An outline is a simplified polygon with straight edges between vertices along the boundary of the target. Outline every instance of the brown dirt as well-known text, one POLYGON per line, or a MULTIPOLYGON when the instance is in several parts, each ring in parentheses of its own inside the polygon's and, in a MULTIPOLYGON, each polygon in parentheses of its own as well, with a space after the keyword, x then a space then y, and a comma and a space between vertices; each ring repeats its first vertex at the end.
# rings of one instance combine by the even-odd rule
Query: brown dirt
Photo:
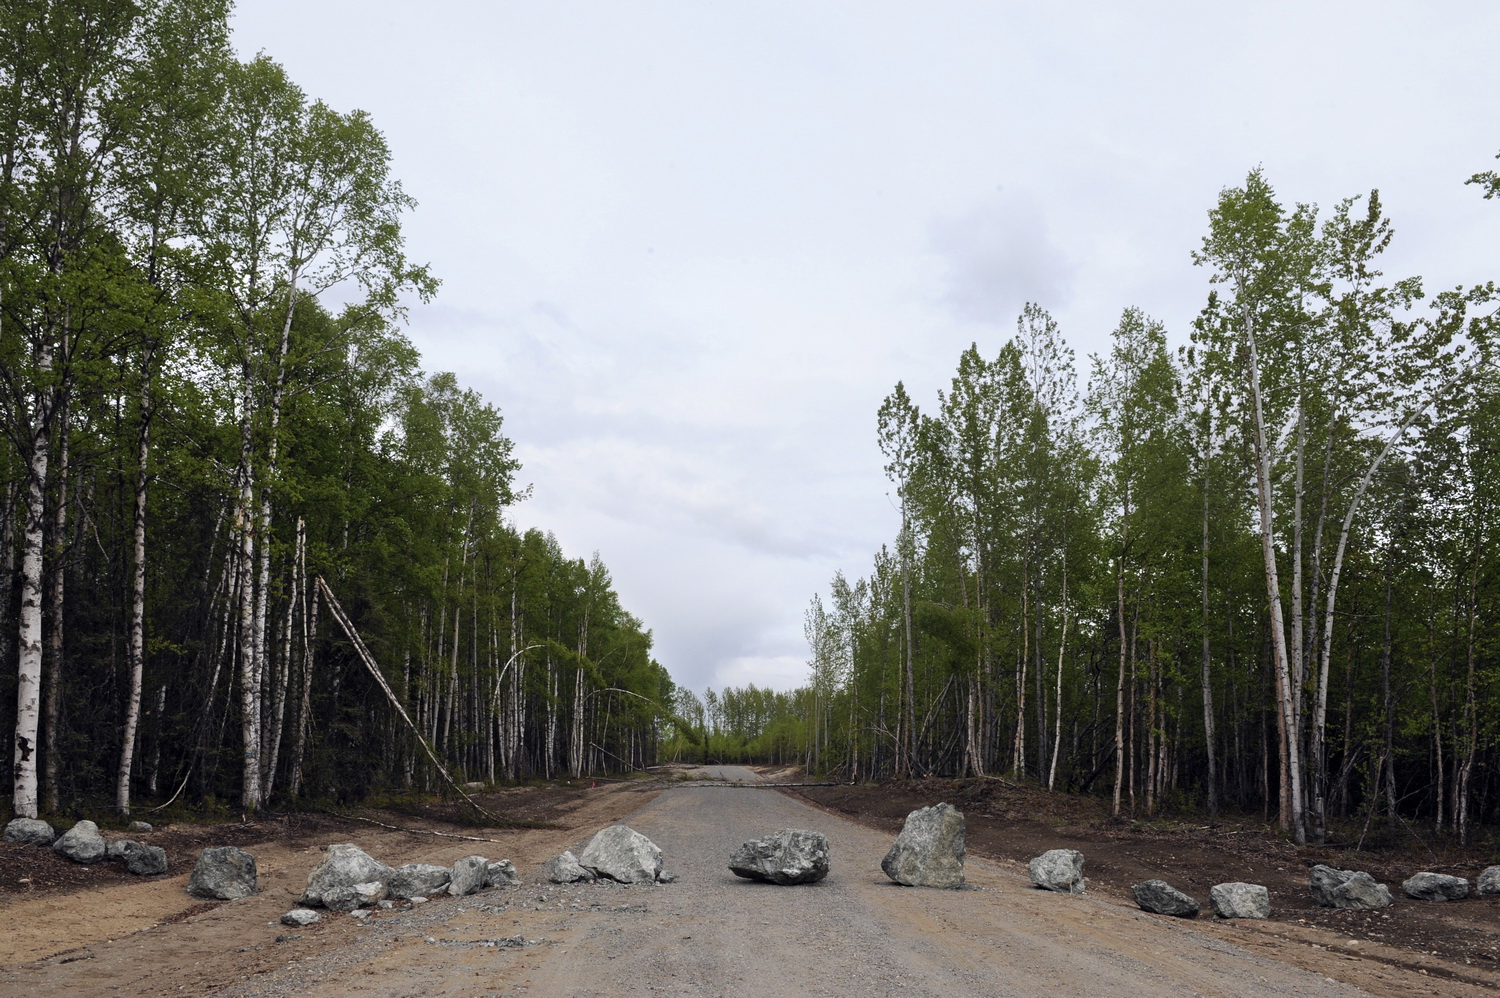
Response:
MULTIPOLYGON (((370 934, 348 916, 334 916, 301 931, 277 925, 329 843, 350 841, 386 862, 450 862, 472 853, 511 858, 524 873, 595 830, 648 804, 671 783, 604 783, 508 788, 478 798, 507 827, 474 827, 454 803, 413 801, 343 816, 304 813, 245 823, 164 826, 149 833, 105 832, 109 838, 132 837, 165 847, 173 861, 168 875, 134 878, 114 862, 82 867, 46 850, 0 842, 0 917, 10 930, 0 935, 0 993, 127 995, 345 993, 356 979, 366 983, 387 958, 354 945, 370 934), (201 847, 227 844, 249 848, 258 860, 263 892, 230 904, 203 903, 184 893, 185 878, 201 847)), ((1263 883, 1271 890, 1274 915, 1268 922, 1221 922, 1206 914, 1190 925, 1241 949, 1382 995, 1482 993, 1500 982, 1500 898, 1427 905, 1400 896, 1400 881, 1422 869, 1474 877, 1497 858, 1481 853, 1432 857, 1421 849, 1361 852, 1293 847, 1258 823, 1225 821, 1212 826, 1193 821, 1113 823, 1098 802, 990 780, 889 782, 880 786, 792 787, 784 792, 880 832, 895 832, 910 809, 946 800, 966 812, 969 853, 1020 879, 1026 860, 1049 848, 1077 848, 1085 854, 1090 896, 1132 910, 1129 885, 1156 876, 1206 902, 1210 885, 1235 879, 1263 883), (1314 862, 1367 870, 1393 889, 1396 905, 1377 912, 1341 912, 1315 907, 1307 893, 1307 869, 1314 862)), ((493 949, 411 948, 397 934, 382 944, 390 954, 431 953, 429 971, 412 970, 411 993, 491 994, 498 980, 477 991, 457 984, 434 991, 426 974, 454 974, 493 949)), ((559 946, 515 951, 516 970, 532 967, 545 977, 559 946)), ((511 902, 517 930, 543 916, 511 902)), ((405 917, 418 920, 440 914, 436 902, 405 917)), ((761 771, 763 778, 792 783, 797 773, 761 771)))
POLYGON ((1321 969, 1327 953, 1350 954, 1427 976, 1500 985, 1500 896, 1436 904, 1414 901, 1402 895, 1400 883, 1417 871, 1448 873, 1474 881, 1484 868, 1500 862, 1492 844, 1465 852, 1449 845, 1438 853, 1410 838, 1410 848, 1297 847, 1260 822, 1233 819, 1206 825, 1202 820, 1112 821, 1107 802, 1065 795, 994 779, 962 780, 924 779, 869 785, 801 788, 794 791, 821 808, 880 830, 898 831, 910 810, 947 800, 965 812, 968 853, 1025 871, 1025 862, 1050 848, 1072 848, 1084 853, 1088 892, 1133 906, 1128 888, 1146 879, 1163 879, 1205 906, 1199 923, 1214 924, 1207 900, 1212 885, 1238 880, 1267 886, 1274 911, 1270 921, 1232 921, 1235 942, 1308 969, 1321 969), (1395 904, 1381 911, 1346 911, 1318 907, 1308 890, 1309 868, 1316 863, 1366 871, 1390 887, 1395 904))

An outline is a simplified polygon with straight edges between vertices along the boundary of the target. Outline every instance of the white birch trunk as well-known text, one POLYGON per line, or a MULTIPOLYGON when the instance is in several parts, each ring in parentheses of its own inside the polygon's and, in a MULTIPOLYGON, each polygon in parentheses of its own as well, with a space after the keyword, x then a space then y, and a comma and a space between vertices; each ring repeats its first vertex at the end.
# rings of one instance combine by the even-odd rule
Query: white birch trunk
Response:
POLYGON ((248 814, 260 808, 261 769, 260 760, 260 697, 259 674, 254 636, 256 613, 254 582, 256 515, 254 499, 254 478, 252 373, 247 344, 243 366, 240 486, 235 523, 239 541, 238 564, 238 630, 237 641, 241 690, 242 806, 248 814))
POLYGON ((1281 741, 1282 772, 1286 782, 1283 792, 1288 801, 1287 813, 1283 815, 1283 827, 1291 829, 1296 844, 1305 844, 1305 832, 1301 804, 1301 770, 1294 714, 1294 696, 1276 558, 1272 501, 1272 462, 1265 429, 1255 335, 1248 308, 1242 312, 1243 327, 1247 348, 1255 450, 1259 522, 1266 581, 1274 664, 1276 672, 1281 741))
MULTIPOLYGON (((50 405, 44 389, 37 393, 32 426, 32 450, 26 485, 26 515, 22 552, 18 647, 17 708, 13 760, 13 814, 18 817, 36 818, 38 811, 37 735, 40 721, 42 667, 41 599, 45 513, 45 495, 49 454, 50 405)), ((53 364, 53 349, 49 340, 40 346, 37 365, 39 380, 50 375, 53 364)))
MULTIPOLYGON (((150 406, 149 385, 143 385, 141 420, 138 441, 138 458, 134 509, 133 532, 132 599, 127 665, 129 676, 124 727, 117 778, 115 806, 122 816, 130 813, 130 782, 137 730, 140 716, 144 657, 144 611, 146 560, 146 516, 148 481, 150 406)), ((152 351, 148 349, 145 364, 149 372, 152 351)))
POLYGON ((48 667, 44 670, 45 701, 44 708, 43 797, 47 811, 59 811, 61 754, 59 739, 63 679, 66 671, 64 653, 66 557, 65 544, 67 521, 70 423, 70 392, 66 377, 56 405, 57 423, 54 441, 58 459, 53 469, 57 492, 52 529, 52 561, 50 573, 50 631, 48 637, 48 667))

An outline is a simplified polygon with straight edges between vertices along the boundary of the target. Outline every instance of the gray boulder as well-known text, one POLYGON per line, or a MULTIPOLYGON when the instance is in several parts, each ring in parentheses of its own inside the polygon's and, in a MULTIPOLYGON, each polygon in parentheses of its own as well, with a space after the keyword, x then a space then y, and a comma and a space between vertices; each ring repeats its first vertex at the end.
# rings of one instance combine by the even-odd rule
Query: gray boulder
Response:
POLYGON ((387 881, 389 896, 398 898, 407 899, 435 894, 446 889, 450 881, 450 868, 431 864, 406 864, 393 870, 387 881))
POLYGON ((1310 886, 1313 895, 1318 904, 1325 907, 1362 910, 1391 906, 1392 900, 1388 887, 1378 883, 1367 872, 1339 870, 1320 864, 1311 867, 1310 886))
POLYGON ((60 854, 75 862, 87 864, 97 862, 106 857, 107 845, 97 826, 93 821, 85 819, 80 821, 51 844, 52 848, 60 854))
POLYGON ((740 877, 782 885, 813 883, 821 880, 828 874, 830 866, 830 849, 826 836, 819 832, 792 828, 784 828, 764 838, 747 841, 731 855, 728 865, 731 872, 740 877))
POLYGON ((373 881, 388 882, 394 871, 389 867, 377 861, 353 844, 334 844, 329 847, 326 858, 309 873, 306 888, 299 903, 306 906, 316 906, 322 904, 324 894, 336 888, 352 886, 373 881))
POLYGON ((577 858, 571 851, 565 851, 546 863, 543 872, 549 881, 561 884, 596 880, 596 874, 580 865, 577 858))
POLYGON ((213 900, 227 900, 246 897, 259 891, 258 876, 255 859, 251 854, 233 846, 205 848, 201 853, 188 882, 187 891, 190 895, 213 900))
POLYGON ((1489 896, 1500 895, 1500 865, 1487 867, 1481 872, 1476 881, 1474 893, 1478 896, 1489 896))
POLYGON ((1038 887, 1055 892, 1074 894, 1082 894, 1086 888, 1083 870, 1085 859, 1080 851, 1068 849, 1052 849, 1029 861, 1028 867, 1030 878, 1038 887))
POLYGON ((620 823, 604 828, 593 837, 577 860, 578 864, 600 876, 623 883, 653 883, 663 867, 661 850, 649 838, 620 823))
POLYGON ((901 831, 882 862, 882 869, 893 881, 909 886, 923 886, 939 888, 961 888, 964 882, 965 826, 963 814, 950 804, 940 803, 909 812, 901 831))
POLYGON ((1200 910, 1200 905, 1196 900, 1172 887, 1164 881, 1157 879, 1152 879, 1135 885, 1131 889, 1133 897, 1140 908, 1147 911, 1176 917, 1195 918, 1200 910))
POLYGON ((449 893, 454 896, 468 895, 484 888, 490 861, 485 857, 476 855, 463 858, 454 863, 450 871, 449 893))
POLYGON ((330 888, 323 893, 322 900, 323 906, 331 911, 352 911, 373 905, 387 897, 387 886, 381 881, 371 881, 364 883, 330 888))
POLYGON ((1404 881, 1402 887, 1404 893, 1410 898, 1430 902, 1440 902, 1463 899, 1469 895, 1470 884, 1467 879, 1449 875, 1429 872, 1420 872, 1404 881))
POLYGON ((282 924, 295 927, 304 927, 320 920, 321 916, 317 911, 300 907, 287 912, 281 916, 280 920, 282 924))
POLYGON ((127 844, 131 844, 132 840, 119 839, 107 842, 106 849, 106 857, 110 860, 114 860, 123 861, 127 844))
POLYGON ((56 838, 56 832, 48 822, 38 819, 19 817, 10 821, 5 827, 3 834, 3 841, 32 845, 51 846, 56 838))
POLYGON ((1262 919, 1269 918, 1271 912, 1268 889, 1261 885, 1239 882, 1230 882, 1212 886, 1210 893, 1210 904, 1216 915, 1221 918, 1239 918, 1262 919))
POLYGON ((521 879, 512 861, 505 858, 488 864, 484 883, 484 887, 515 886, 521 884, 521 879))
POLYGON ((111 858, 122 860, 130 873, 143 876, 166 874, 168 867, 168 858, 165 850, 159 847, 130 840, 121 840, 117 843, 110 843, 110 852, 111 858))
POLYGON ((134 820, 129 823, 128 830, 132 832, 149 832, 154 830, 152 825, 146 821, 138 820, 134 820))

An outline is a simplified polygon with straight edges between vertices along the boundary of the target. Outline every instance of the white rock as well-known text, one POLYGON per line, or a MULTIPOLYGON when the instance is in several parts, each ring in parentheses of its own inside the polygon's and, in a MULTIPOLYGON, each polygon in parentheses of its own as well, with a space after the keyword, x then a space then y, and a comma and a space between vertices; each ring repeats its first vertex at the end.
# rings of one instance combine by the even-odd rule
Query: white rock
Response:
POLYGON ((1084 857, 1080 851, 1068 849, 1052 849, 1029 861, 1028 867, 1030 878, 1037 886, 1054 892, 1080 894, 1085 891, 1085 879, 1083 875, 1084 857))
POLYGON ((901 831, 882 862, 882 869, 890 879, 904 885, 943 888, 961 888, 964 882, 965 838, 965 823, 963 814, 950 804, 940 803, 935 805, 918 809, 908 814, 901 831))
POLYGON ((1229 882, 1213 886, 1210 891, 1210 903, 1216 915, 1221 918, 1238 918, 1265 919, 1270 917, 1271 910, 1268 889, 1261 885, 1239 882, 1229 882))
POLYGON ((653 883, 662 869, 662 854, 660 849, 645 836, 624 825, 613 825, 599 831, 578 858, 578 864, 600 876, 624 883, 653 883))

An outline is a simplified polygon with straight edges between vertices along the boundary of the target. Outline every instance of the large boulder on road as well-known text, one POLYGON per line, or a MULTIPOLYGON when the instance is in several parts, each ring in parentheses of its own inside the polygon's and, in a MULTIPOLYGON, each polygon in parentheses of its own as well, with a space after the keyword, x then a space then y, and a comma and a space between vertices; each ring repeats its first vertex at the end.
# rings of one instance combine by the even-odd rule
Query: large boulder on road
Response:
POLYGON ((1200 905, 1196 900, 1172 887, 1164 881, 1157 879, 1152 879, 1135 885, 1131 889, 1132 895, 1139 907, 1146 911, 1177 917, 1195 918, 1200 910, 1200 905))
POLYGON ((1083 875, 1084 857, 1080 851, 1068 849, 1052 849, 1029 861, 1028 867, 1030 878, 1038 887, 1055 892, 1074 894, 1083 894, 1085 887, 1085 879, 1083 875))
POLYGON ((259 891, 258 874, 254 856, 232 845, 203 849, 188 882, 187 891, 191 895, 212 900, 228 900, 246 897, 259 891))
POLYGON ((1388 887, 1378 883, 1367 872, 1340 870, 1319 864, 1312 867, 1310 879, 1311 892, 1319 905, 1332 908, 1364 910, 1391 906, 1392 900, 1388 887))
POLYGON ((1408 897, 1418 900, 1430 902, 1441 902, 1466 898, 1469 893, 1470 885, 1467 879, 1449 875, 1429 872, 1419 872, 1406 880, 1402 885, 1403 891, 1408 897))
POLYGON ((543 873, 550 882, 560 884, 596 880, 596 875, 590 870, 586 869, 580 865, 576 856, 570 851, 565 851, 552 859, 544 866, 543 873))
POLYGON ((738 877, 783 885, 803 884, 820 881, 829 873, 830 853, 827 837, 819 832, 800 829, 784 828, 767 837, 747 841, 730 856, 728 867, 738 877))
POLYGON ((5 827, 3 834, 3 841, 25 844, 45 846, 52 845, 56 837, 56 832, 48 822, 32 818, 18 817, 10 821, 5 827))
POLYGON ((348 843, 331 845, 324 860, 309 873, 306 887, 299 903, 308 906, 323 905, 323 894, 336 888, 351 888, 355 885, 377 881, 388 884, 395 870, 371 857, 357 846, 348 843))
POLYGON ((940 888, 961 888, 964 882, 965 824, 963 813, 946 802, 909 812, 903 828, 882 862, 882 869, 893 881, 909 886, 924 886, 940 888))
POLYGON ((662 854, 660 849, 645 836, 624 825, 612 825, 597 833, 578 858, 578 864, 602 877, 624 883, 654 883, 662 870, 662 854))
POLYGON ((87 864, 97 862, 106 857, 107 845, 97 826, 93 821, 85 819, 79 821, 52 844, 52 848, 60 854, 75 862, 87 864))
POLYGON ((430 896, 446 889, 450 881, 450 868, 431 864, 407 864, 393 869, 387 881, 387 888, 391 897, 405 899, 430 896))
POLYGON ((1238 918, 1261 919, 1269 918, 1271 912, 1268 889, 1261 885, 1239 882, 1230 882, 1212 886, 1210 893, 1210 903, 1216 915, 1221 918, 1238 918))

